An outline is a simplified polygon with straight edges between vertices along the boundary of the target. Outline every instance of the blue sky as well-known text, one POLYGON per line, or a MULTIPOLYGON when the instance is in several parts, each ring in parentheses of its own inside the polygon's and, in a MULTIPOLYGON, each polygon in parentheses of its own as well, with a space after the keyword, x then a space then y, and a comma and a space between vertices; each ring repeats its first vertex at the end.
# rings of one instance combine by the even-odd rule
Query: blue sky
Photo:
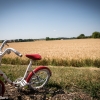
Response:
POLYGON ((94 31, 99 31, 100 33, 100 0, 0 0, 0 40, 7 39, 35 39, 49 37, 55 38, 56 37, 76 37, 81 34, 85 34, 87 36, 91 35, 94 31))

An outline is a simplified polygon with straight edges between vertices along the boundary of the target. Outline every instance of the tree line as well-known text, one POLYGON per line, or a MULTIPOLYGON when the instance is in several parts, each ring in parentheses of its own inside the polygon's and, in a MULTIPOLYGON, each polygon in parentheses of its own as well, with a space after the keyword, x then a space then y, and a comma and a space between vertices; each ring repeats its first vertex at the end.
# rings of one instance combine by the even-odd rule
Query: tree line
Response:
MULTIPOLYGON (((9 40, 9 42, 30 42, 35 40, 33 39, 16 39, 12 40, 9 40)), ((1 43, 5 40, 0 40, 0 44, 1 43)))
POLYGON ((77 39, 88 38, 100 38, 100 32, 96 32, 98 31, 94 32, 93 32, 91 36, 85 36, 84 34, 80 34, 77 38, 77 39))
POLYGON ((80 39, 93 38, 100 38, 100 32, 94 31, 96 32, 91 33, 93 34, 89 36, 86 36, 83 34, 78 35, 80 36, 68 38, 65 37, 53 38, 46 37, 46 40, 55 40, 68 39, 80 39))
MULTIPOLYGON (((64 39, 62 40, 71 39, 79 39, 92 38, 100 38, 100 32, 94 31, 96 32, 91 33, 93 34, 89 36, 86 36, 83 34, 78 35, 80 36, 68 38, 67 37, 63 37, 53 38, 47 37, 43 39, 18 39, 10 40, 10 42, 28 42, 40 40, 48 40, 46 41, 51 40, 59 40, 64 39)), ((5 40, 0 40, 0 44, 1 43, 5 40)))

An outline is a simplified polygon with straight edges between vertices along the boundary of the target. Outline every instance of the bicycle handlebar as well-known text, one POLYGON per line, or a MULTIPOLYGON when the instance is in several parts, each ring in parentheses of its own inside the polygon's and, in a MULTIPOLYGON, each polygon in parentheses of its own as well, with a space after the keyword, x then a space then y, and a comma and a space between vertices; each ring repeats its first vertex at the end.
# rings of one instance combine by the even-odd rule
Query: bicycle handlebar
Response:
POLYGON ((0 47, 0 55, 2 56, 6 54, 6 53, 10 53, 12 50, 17 56, 22 57, 22 54, 14 49, 12 48, 8 48, 3 52, 1 52, 3 47, 4 47, 5 43, 8 47, 10 45, 7 44, 8 40, 4 40, 1 46, 0 47))
POLYGON ((20 57, 22 57, 22 54, 19 52, 17 51, 13 52, 20 57))
POLYGON ((22 54, 14 49, 12 48, 8 48, 0 55, 2 56, 6 54, 7 52, 11 52, 11 51, 15 53, 17 56, 22 57, 22 54))
POLYGON ((8 40, 4 40, 1 46, 0 47, 0 51, 1 51, 5 44, 9 45, 7 44, 8 40))

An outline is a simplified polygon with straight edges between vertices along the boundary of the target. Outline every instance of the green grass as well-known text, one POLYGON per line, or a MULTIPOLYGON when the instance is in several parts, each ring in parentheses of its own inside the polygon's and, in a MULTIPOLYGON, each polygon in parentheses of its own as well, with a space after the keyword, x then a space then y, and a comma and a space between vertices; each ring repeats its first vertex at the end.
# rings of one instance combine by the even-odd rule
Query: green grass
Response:
MULTIPOLYGON (((88 66, 100 67, 100 58, 94 59, 87 58, 85 59, 71 59, 71 60, 67 58, 65 59, 47 59, 49 58, 45 59, 45 58, 41 60, 35 62, 34 65, 45 65, 60 66, 66 66, 81 67, 87 66, 90 67, 88 66)), ((17 57, 15 58, 9 58, 5 57, 7 58, 3 58, 1 63, 4 64, 8 64, 17 65, 15 64, 19 65, 17 64, 22 65, 27 65, 29 63, 29 59, 22 59, 17 57)))
MULTIPOLYGON (((80 90, 85 92, 90 95, 91 95, 91 97, 95 98, 100 99, 100 70, 99 68, 91 67, 67 67, 57 66, 59 67, 55 66, 48 66, 50 69, 52 73, 52 75, 47 86, 49 88, 63 89, 64 90, 68 92, 75 92, 80 91, 80 90)), ((2 65, 0 68, 2 70, 10 77, 10 79, 14 80, 19 77, 22 77, 23 76, 27 66, 25 65, 20 65, 22 66, 16 65, 7 65, 9 66, 2 65)))
POLYGON ((89 68, 85 67, 87 68, 83 68, 67 67, 53 67, 55 68, 51 68, 52 72, 52 76, 50 80, 50 83, 55 84, 56 84, 58 88, 61 87, 61 88, 66 90, 70 92, 74 92, 74 91, 82 89, 84 91, 88 93, 94 98, 100 98, 100 74, 99 76, 100 72, 100 69, 98 68, 91 68, 91 67, 89 68))

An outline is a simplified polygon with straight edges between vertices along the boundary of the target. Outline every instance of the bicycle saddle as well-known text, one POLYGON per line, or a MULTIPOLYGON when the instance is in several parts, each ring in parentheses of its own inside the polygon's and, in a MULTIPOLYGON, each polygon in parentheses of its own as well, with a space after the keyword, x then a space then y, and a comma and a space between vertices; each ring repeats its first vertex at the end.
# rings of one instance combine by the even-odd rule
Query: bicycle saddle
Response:
POLYGON ((33 60, 41 60, 41 55, 37 54, 26 54, 25 56, 33 60))

